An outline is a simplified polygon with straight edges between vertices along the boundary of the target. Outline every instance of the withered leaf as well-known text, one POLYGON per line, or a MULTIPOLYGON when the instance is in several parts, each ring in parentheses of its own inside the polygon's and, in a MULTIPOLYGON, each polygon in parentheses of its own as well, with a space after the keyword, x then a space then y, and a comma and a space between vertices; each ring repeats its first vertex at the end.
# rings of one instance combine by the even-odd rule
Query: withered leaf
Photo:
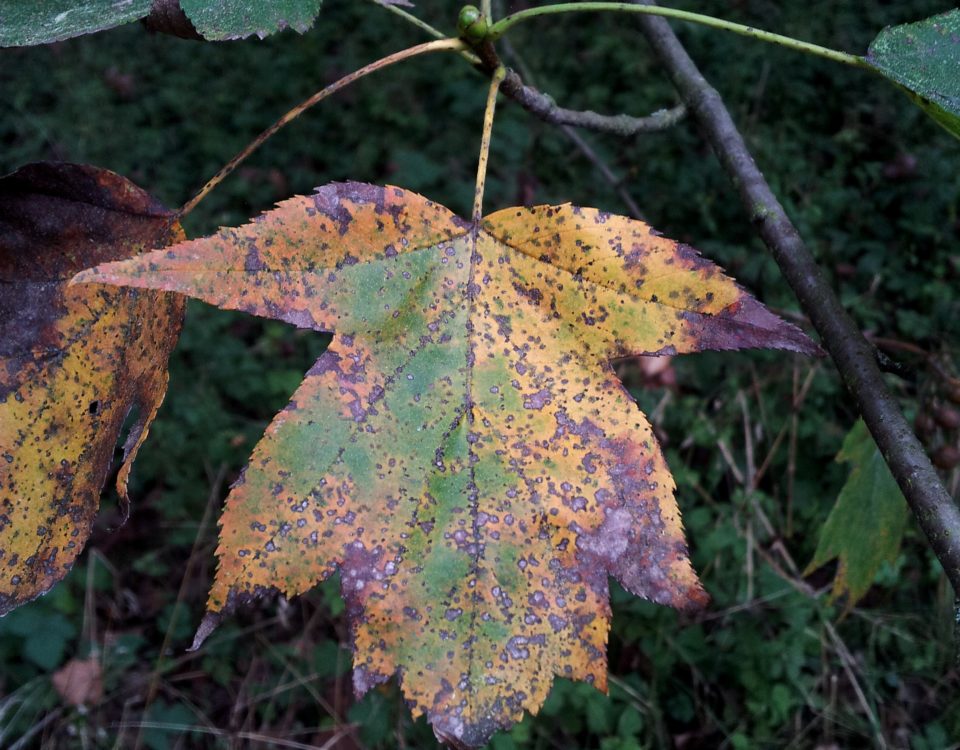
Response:
POLYGON ((221 306, 337 334, 287 405, 273 421, 227 500, 218 555, 219 565, 201 638, 224 610, 269 588, 298 595, 339 569, 354 641, 354 684, 358 695, 396 673, 415 715, 426 713, 441 740, 474 747, 542 705, 555 674, 606 688, 606 642, 609 625, 608 574, 637 595, 680 608, 699 608, 707 600, 688 559, 671 476, 646 418, 612 373, 611 358, 762 346, 810 353, 817 348, 799 330, 780 320, 689 247, 661 237, 641 222, 569 205, 503 209, 472 226, 438 204, 399 188, 346 183, 283 202, 247 226, 81 274, 78 279, 178 291, 221 306))
POLYGON ((167 380, 166 361, 180 331, 184 303, 178 295, 101 286, 66 286, 74 274, 95 264, 130 257, 141 250, 164 246, 183 237, 170 212, 125 178, 107 170, 74 164, 36 163, 0 178, 0 615, 45 592, 68 572, 88 537, 124 421, 134 407, 139 411, 126 439, 117 488, 125 503, 130 465, 164 396, 167 380))
POLYGON ((80 706, 84 705, 95 706, 102 700, 103 690, 103 676, 100 661, 95 655, 84 659, 72 659, 52 675, 52 682, 55 689, 67 706, 80 706))

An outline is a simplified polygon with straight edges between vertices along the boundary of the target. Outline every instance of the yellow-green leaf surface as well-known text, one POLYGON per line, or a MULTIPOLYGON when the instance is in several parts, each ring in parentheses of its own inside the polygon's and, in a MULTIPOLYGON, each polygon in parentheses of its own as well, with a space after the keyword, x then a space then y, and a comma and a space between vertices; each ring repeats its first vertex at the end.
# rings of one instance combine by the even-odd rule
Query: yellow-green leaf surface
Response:
POLYGON ((87 540, 125 418, 136 407, 138 417, 129 430, 117 486, 125 502, 129 466, 166 391, 166 359, 179 333, 184 301, 177 295, 96 285, 67 287, 68 280, 80 270, 183 238, 170 213, 130 182, 112 172, 81 165, 42 163, 29 165, 0 179, 0 615, 43 593, 66 574, 87 540))
POLYGON ((815 555, 806 572, 810 572, 836 558, 839 562, 830 598, 846 597, 846 608, 852 608, 867 592, 884 562, 895 563, 908 516, 906 502, 883 457, 863 421, 859 419, 845 438, 836 460, 850 465, 850 473, 822 529, 815 555))
POLYGON ((915 103, 955 136, 960 138, 960 9, 954 9, 918 22, 884 29, 870 45, 866 61, 883 75, 902 87, 915 103))
POLYGON ((78 279, 174 290, 218 305, 337 334, 289 402, 273 421, 227 500, 209 610, 219 614, 269 588, 298 595, 339 569, 354 641, 354 683, 358 695, 396 673, 415 715, 426 713, 440 739, 473 747, 542 705, 555 674, 606 688, 606 643, 609 626, 608 576, 651 601, 684 609, 700 608, 707 599, 689 562, 671 477, 648 421, 615 377, 611 358, 761 346, 808 352, 817 349, 800 331, 777 318, 689 247, 661 237, 641 222, 569 205, 506 209, 470 225, 436 203, 399 188, 346 183, 286 201, 246 226, 82 274, 78 279))

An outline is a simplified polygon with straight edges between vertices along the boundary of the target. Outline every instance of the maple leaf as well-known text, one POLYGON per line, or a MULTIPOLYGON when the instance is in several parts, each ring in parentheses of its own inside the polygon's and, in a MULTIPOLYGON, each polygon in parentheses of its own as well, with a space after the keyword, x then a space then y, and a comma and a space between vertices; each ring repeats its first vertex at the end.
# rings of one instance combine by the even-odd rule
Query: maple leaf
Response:
POLYGON ((270 588, 298 595, 339 569, 354 643, 354 685, 358 695, 397 672, 414 715, 426 713, 441 740, 473 747, 541 705, 556 674, 606 688, 606 640, 609 627, 608 574, 638 596, 680 608, 698 608, 707 598, 688 559, 671 476, 648 422, 615 376, 608 360, 624 356, 763 346, 810 353, 817 349, 800 331, 776 317, 688 246, 660 237, 645 223, 569 205, 505 209, 473 226, 422 196, 397 188, 350 183, 325 186, 312 196, 292 198, 245 226, 81 274, 77 279, 173 290, 228 308, 337 334, 285 408, 275 417, 227 499, 208 616, 197 635, 201 641, 225 610, 270 588))
POLYGON ((117 478, 117 489, 126 505, 126 487, 131 463, 164 396, 167 382, 166 361, 180 331, 184 302, 178 295, 99 286, 66 286, 73 274, 98 263, 122 258, 184 237, 168 211, 129 181, 107 170, 74 164, 35 163, 0 179, 0 615, 43 593, 68 572, 88 537, 124 421, 134 407, 140 410, 126 437, 124 461, 117 478))

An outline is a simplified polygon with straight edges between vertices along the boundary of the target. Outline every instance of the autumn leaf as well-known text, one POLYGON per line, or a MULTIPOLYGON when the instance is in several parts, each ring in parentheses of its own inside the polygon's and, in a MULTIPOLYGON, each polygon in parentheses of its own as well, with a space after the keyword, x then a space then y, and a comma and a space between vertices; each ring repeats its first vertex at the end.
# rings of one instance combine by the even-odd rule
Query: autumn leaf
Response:
POLYGON ((689 247, 661 237, 641 222, 569 205, 506 209, 473 226, 419 195, 397 188, 350 183, 325 186, 312 196, 292 198, 246 226, 81 274, 77 279, 177 291, 228 308, 337 334, 285 408, 276 416, 227 500, 208 615, 197 636, 202 640, 223 612, 269 589, 298 595, 339 569, 354 641, 354 685, 358 695, 397 673, 414 715, 427 714, 441 740, 474 747, 542 705, 555 674, 606 688, 606 643, 609 626, 608 574, 640 597, 684 609, 698 609, 708 600, 689 562, 671 476, 647 420, 613 374, 611 358, 762 346, 810 353, 817 348, 799 330, 781 321, 689 247))
POLYGON ((822 529, 815 554, 806 571, 805 575, 834 559, 838 559, 838 566, 830 599, 846 598, 846 609, 851 609, 867 592, 884 562, 895 563, 898 554, 908 515, 906 501, 877 446, 862 419, 858 419, 844 440, 836 461, 850 465, 850 473, 822 529))
POLYGON ((130 465, 163 398, 167 382, 166 361, 179 333, 184 303, 177 295, 100 286, 66 286, 73 274, 94 264, 130 257, 142 249, 158 247, 183 237, 168 211, 129 181, 107 170, 73 164, 37 163, 0 178, 0 615, 43 593, 66 574, 87 540, 124 422, 134 408, 139 412, 127 435, 117 488, 125 503, 130 465))

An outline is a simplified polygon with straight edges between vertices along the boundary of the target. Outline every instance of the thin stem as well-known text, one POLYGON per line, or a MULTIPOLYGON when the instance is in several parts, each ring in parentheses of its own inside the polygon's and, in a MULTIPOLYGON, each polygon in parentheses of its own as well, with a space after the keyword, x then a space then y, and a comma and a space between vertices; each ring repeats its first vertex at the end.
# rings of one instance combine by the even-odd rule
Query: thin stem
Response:
POLYGON ((266 141, 280 130, 307 110, 326 98, 369 74, 404 60, 423 54, 439 51, 461 51, 467 48, 459 39, 442 39, 413 46, 384 57, 361 68, 345 76, 321 90, 290 110, 252 141, 211 178, 195 196, 182 206, 175 216, 178 220, 190 213, 208 194, 266 141))
POLYGON ((493 23, 492 4, 492 0, 481 0, 481 11, 483 15, 486 19, 489 25, 493 23))
MULTIPOLYGON (((669 110, 660 110, 646 117, 634 117, 624 114, 607 116, 590 111, 583 112, 559 107, 551 97, 523 83, 519 76, 508 70, 501 92, 518 103, 525 109, 547 123, 571 126, 628 137, 643 133, 654 132, 674 126, 685 114, 685 107, 675 107, 669 110)), ((393 12, 406 21, 412 23, 433 36, 443 37, 443 33, 432 26, 394 5, 382 3, 378 0, 369 0, 375 4, 393 12)), ((458 54, 479 69, 484 64, 477 55, 468 49, 463 49, 458 54)), ((490 67, 495 70, 499 62, 490 67)))
MULTIPOLYGON (((437 39, 446 39, 447 35, 440 30, 397 5, 377 0, 369 0, 374 4, 392 13, 437 39)), ((467 48, 460 50, 460 55, 469 62, 475 65, 479 63, 479 58, 467 48)))
POLYGON ((574 12, 609 11, 635 13, 660 16, 687 21, 739 34, 856 67, 868 67, 863 58, 777 34, 732 22, 696 13, 665 7, 640 5, 618 2, 573 2, 559 5, 550 5, 527 9, 507 16, 491 26, 489 32, 489 38, 494 41, 516 24, 540 16, 574 12))
POLYGON ((446 38, 446 34, 399 6, 395 4, 378 0, 372 0, 373 3, 404 19, 437 39, 442 39, 446 38))
POLYGON ((492 130, 496 105, 497 96, 500 86, 506 75, 506 68, 501 65, 494 72, 492 76, 485 111, 482 136, 475 187, 475 192, 472 219, 474 226, 478 225, 482 215, 482 205, 489 155, 492 130))

